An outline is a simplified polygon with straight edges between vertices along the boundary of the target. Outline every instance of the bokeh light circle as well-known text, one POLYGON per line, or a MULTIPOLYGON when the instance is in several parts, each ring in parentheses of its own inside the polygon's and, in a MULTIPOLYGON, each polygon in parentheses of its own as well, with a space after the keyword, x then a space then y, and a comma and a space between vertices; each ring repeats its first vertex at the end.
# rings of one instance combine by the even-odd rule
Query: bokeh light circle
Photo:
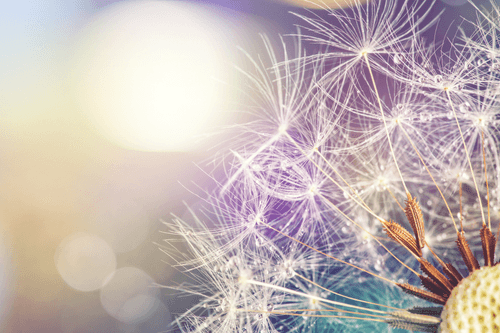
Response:
POLYGON ((54 257, 56 266, 59 273, 65 282, 74 289, 81 291, 92 291, 100 289, 105 283, 107 278, 115 271, 117 265, 116 256, 109 244, 104 240, 97 236, 85 233, 77 233, 67 237, 62 241, 57 249, 54 257))
POLYGON ((121 322, 117 326, 117 333, 126 333, 149 332, 153 333, 160 332, 165 332, 165 328, 172 327, 168 325, 170 325, 172 321, 170 312, 164 303, 157 299, 155 299, 154 308, 154 313, 148 315, 147 319, 140 322, 130 323, 121 322))
POLYGON ((157 297, 159 293, 158 289, 153 286, 154 281, 148 274, 138 268, 132 267, 125 267, 117 270, 110 278, 107 284, 101 289, 100 294, 101 304, 108 314, 124 323, 136 323, 144 321, 154 314, 161 306, 160 302, 157 297))

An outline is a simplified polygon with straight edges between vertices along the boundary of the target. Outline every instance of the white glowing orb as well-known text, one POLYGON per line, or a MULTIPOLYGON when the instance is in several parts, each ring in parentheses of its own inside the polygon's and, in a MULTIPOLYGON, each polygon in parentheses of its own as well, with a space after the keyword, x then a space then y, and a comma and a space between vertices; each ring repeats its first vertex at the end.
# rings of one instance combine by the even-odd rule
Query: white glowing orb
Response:
POLYGON ((216 127, 221 121, 220 105, 224 102, 224 84, 219 82, 227 80, 226 73, 230 72, 232 62, 222 44, 228 33, 222 24, 223 18, 214 16, 204 7, 190 3, 175 1, 116 2, 95 17, 86 28, 77 52, 77 88, 81 106, 101 134, 115 144, 130 149, 149 151, 182 151, 194 149, 198 143, 200 136, 216 127))
POLYGON ((109 244, 99 237, 85 233, 76 233, 65 238, 61 243, 55 253, 55 262, 58 272, 66 283, 73 288, 80 291, 92 291, 100 289, 106 282, 107 278, 115 271, 117 263, 115 254, 109 244))
POLYGON ((100 294, 101 303, 103 307, 110 315, 124 323, 135 323, 147 320, 151 316, 161 307, 161 303, 156 297, 159 293, 159 289, 153 286, 154 281, 148 274, 138 268, 130 267, 125 267, 117 270, 112 276, 107 284, 101 289, 100 294))

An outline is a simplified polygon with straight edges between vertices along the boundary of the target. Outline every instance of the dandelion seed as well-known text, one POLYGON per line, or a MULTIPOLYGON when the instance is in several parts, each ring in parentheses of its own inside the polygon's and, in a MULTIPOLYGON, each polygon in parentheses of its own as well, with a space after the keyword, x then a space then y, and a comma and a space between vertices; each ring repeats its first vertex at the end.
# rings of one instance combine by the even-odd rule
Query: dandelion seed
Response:
POLYGON ((418 34, 429 27, 422 17, 412 17, 428 3, 370 1, 366 6, 354 0, 352 10, 329 11, 332 22, 319 17, 302 17, 309 26, 305 41, 323 44, 327 51, 307 56, 300 52, 291 60, 286 53, 284 62, 279 62, 269 47, 271 66, 262 66, 254 61, 256 74, 246 74, 257 94, 255 111, 259 119, 238 128, 239 133, 232 150, 226 180, 207 198, 209 227, 194 213, 195 228, 177 218, 167 224, 169 237, 163 250, 176 260, 178 269, 184 272, 190 281, 171 288, 197 296, 200 301, 175 321, 182 332, 310 332, 387 331, 389 327, 420 332, 495 331, 500 327, 500 290, 495 230, 500 224, 500 156, 498 91, 500 74, 493 65, 498 55, 497 35, 500 30, 500 11, 496 5, 492 15, 480 12, 474 35, 450 39, 450 51, 425 42, 418 34), (176 239, 186 242, 188 253, 176 251, 176 239))

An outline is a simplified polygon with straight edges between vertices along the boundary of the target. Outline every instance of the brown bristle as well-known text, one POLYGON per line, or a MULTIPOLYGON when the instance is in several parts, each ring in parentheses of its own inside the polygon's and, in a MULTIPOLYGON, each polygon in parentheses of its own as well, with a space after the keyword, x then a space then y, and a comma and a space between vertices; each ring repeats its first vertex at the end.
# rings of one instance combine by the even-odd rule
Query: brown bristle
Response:
POLYGON ((453 286, 451 282, 429 262, 422 258, 419 261, 421 265, 421 270, 427 274, 431 279, 449 292, 451 292, 453 288, 453 286))
POLYGON ((483 252, 485 262, 485 266, 492 266, 494 262, 494 255, 496 243, 496 239, 494 235, 492 233, 490 229, 490 228, 485 225, 484 224, 480 231, 480 234, 483 252))
POLYGON ((423 215, 420 207, 417 201, 416 202, 416 197, 412 198, 411 194, 407 193, 408 198, 406 202, 405 213, 410 224, 414 232, 417 244, 421 250, 425 245, 425 232, 424 228, 423 215))
POLYGON ((422 257, 421 249, 417 245, 417 243, 415 239, 407 230, 397 223, 392 221, 386 222, 388 221, 382 221, 385 231, 389 237, 405 247, 417 256, 422 257))
POLYGON ((435 294, 439 295, 445 298, 449 298, 450 292, 445 288, 444 288, 432 279, 428 277, 423 275, 419 275, 419 277, 424 287, 435 294))
POLYGON ((401 289, 402 287, 403 291, 407 293, 428 301, 438 304, 444 305, 446 302, 447 298, 428 291, 420 289, 411 285, 407 283, 403 284, 399 283, 397 284, 401 289))
POLYGON ((456 242, 458 246, 458 248, 465 263, 470 273, 480 268, 479 264, 477 260, 474 256, 467 242, 463 233, 463 232, 457 234, 457 240, 456 242))
POLYGON ((459 271, 450 263, 446 263, 443 267, 443 270, 448 277, 453 286, 456 286, 463 278, 459 271))

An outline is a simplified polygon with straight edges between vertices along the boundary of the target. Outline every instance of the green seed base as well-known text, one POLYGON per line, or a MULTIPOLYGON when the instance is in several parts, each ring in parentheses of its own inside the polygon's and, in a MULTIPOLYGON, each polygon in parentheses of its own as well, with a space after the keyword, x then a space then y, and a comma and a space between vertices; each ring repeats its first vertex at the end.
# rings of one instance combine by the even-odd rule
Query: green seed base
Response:
POLYGON ((441 316, 442 322, 439 328, 439 332, 443 333, 460 332, 476 332, 480 333, 493 332, 500 332, 500 264, 492 267, 484 267, 474 272, 469 276, 461 281, 453 290, 445 305, 441 316))

